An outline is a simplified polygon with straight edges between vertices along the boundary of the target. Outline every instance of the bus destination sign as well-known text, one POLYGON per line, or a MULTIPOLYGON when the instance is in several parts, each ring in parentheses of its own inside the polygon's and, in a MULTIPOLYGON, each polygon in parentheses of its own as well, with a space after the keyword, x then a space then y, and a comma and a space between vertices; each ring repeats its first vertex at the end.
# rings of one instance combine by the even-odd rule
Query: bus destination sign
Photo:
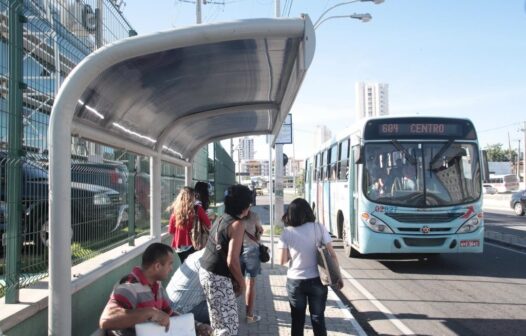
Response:
POLYGON ((419 135, 424 136, 446 136, 457 137, 462 135, 463 131, 461 125, 449 123, 436 123, 424 122, 422 123, 382 123, 378 124, 378 134, 382 136, 415 136, 419 135))

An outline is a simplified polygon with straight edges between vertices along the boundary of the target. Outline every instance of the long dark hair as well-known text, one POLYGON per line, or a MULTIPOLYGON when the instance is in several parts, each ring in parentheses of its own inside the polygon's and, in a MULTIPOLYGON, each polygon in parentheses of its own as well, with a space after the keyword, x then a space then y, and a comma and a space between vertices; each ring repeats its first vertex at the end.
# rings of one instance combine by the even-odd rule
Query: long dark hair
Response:
POLYGON ((200 201, 204 210, 206 211, 209 207, 210 202, 209 197, 209 187, 208 183, 199 181, 195 184, 194 188, 195 192, 195 198, 200 201))
POLYGON ((282 218, 282 220, 286 226, 296 227, 308 222, 315 222, 315 216, 310 206, 306 200, 302 198, 296 198, 291 202, 282 218))

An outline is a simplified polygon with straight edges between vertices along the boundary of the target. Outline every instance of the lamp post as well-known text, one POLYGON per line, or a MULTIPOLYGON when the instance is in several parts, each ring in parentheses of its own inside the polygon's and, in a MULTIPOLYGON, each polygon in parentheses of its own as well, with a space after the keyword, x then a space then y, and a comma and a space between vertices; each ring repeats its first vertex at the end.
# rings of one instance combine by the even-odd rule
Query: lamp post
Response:
POLYGON ((345 5, 346 5, 358 2, 372 2, 375 4, 380 4, 384 2, 384 0, 355 0, 351 1, 348 1, 340 3, 337 4, 330 7, 322 13, 315 23, 314 24, 315 27, 320 25, 323 20, 324 16, 329 12, 335 8, 345 5))
POLYGON ((363 22, 369 22, 372 18, 372 17, 369 13, 361 14, 353 13, 355 14, 348 15, 344 15, 330 16, 320 21, 314 26, 314 29, 316 29, 324 22, 328 20, 339 18, 348 18, 361 20, 363 22))

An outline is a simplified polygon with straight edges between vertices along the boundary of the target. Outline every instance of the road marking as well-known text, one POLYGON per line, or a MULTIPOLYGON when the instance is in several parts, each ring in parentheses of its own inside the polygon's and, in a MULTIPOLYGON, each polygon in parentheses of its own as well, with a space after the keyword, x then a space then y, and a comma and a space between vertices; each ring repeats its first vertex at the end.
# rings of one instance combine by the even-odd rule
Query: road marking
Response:
POLYGON ((347 272, 343 269, 340 269, 345 278, 359 291, 380 311, 384 314, 391 323, 397 327, 403 335, 417 335, 398 319, 397 319, 393 313, 378 300, 366 289, 356 280, 347 272))
POLYGON ((492 243, 485 241, 484 240, 484 244, 486 244, 495 247, 511 251, 512 252, 514 252, 526 255, 526 252, 521 251, 517 250, 507 247, 492 243))
POLYGON ((343 312, 344 315, 346 319, 350 320, 351 323, 353 327, 356 331, 358 336, 367 336, 367 335, 363 329, 359 324, 351 313, 348 306, 344 305, 340 298, 339 298, 333 290, 329 286, 329 289, 328 296, 330 300, 332 300, 336 301, 339 307, 343 312))

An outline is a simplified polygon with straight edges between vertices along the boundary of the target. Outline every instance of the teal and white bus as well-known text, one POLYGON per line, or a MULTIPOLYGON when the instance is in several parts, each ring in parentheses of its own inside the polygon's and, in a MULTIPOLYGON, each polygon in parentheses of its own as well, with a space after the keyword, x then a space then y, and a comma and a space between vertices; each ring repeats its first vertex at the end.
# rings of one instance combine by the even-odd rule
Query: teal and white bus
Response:
POLYGON ((360 127, 328 142, 316 153, 306 161, 305 186, 305 197, 313 207, 319 222, 323 223, 332 234, 343 239, 346 252, 349 256, 376 253, 418 253, 429 254, 452 253, 479 253, 483 252, 484 226, 482 204, 482 183, 479 153, 476 131, 472 122, 466 118, 420 117, 389 117, 366 119, 360 127))

